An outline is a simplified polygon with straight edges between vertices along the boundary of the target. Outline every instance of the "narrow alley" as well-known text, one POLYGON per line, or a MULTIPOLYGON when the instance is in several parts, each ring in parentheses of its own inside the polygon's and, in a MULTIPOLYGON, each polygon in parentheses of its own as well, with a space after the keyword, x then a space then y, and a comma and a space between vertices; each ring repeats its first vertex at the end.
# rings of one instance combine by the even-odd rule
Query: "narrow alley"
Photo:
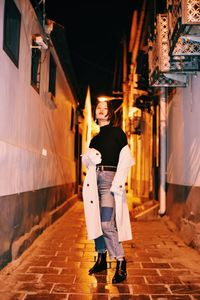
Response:
POLYGON ((82 201, 77 201, 63 216, 41 234, 28 250, 24 252, 20 258, 12 262, 0 272, 0 300, 7 300, 93 300, 98 299, 105 300, 124 299, 159 300, 174 299, 179 300, 200 299, 200 253, 184 244, 172 224, 167 217, 157 218, 147 221, 132 221, 133 240, 125 243, 125 249, 128 266, 128 277, 123 283, 114 285, 111 283, 115 267, 115 262, 109 262, 109 269, 97 275, 88 276, 88 269, 93 265, 95 255, 93 242, 87 240, 82 201))

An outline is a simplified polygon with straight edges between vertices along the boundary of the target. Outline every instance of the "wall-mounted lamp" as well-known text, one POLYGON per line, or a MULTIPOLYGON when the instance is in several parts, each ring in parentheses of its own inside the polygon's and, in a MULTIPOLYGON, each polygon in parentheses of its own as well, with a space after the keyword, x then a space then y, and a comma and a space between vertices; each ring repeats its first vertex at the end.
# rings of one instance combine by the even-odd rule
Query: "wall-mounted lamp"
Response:
POLYGON ((48 49, 48 45, 46 41, 43 39, 41 35, 35 35, 34 34, 33 39, 36 45, 35 46, 33 45, 32 44, 31 48, 37 48, 41 49, 46 50, 48 49))
POLYGON ((52 32, 53 28, 55 22, 49 19, 46 19, 45 30, 45 34, 46 32, 47 36, 50 36, 51 32, 52 32))

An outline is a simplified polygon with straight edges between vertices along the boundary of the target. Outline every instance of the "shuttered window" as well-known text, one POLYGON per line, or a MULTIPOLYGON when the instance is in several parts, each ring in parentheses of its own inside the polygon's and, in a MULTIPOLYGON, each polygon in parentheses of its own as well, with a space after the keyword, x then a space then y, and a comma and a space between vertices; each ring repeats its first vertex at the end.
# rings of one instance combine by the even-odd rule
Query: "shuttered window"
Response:
MULTIPOLYGON (((40 83, 41 59, 41 50, 38 48, 32 48, 32 56, 31 73, 31 84, 36 90, 39 94, 40 83)), ((35 46, 37 47, 33 42, 33 47, 35 46)))
POLYGON ((50 55, 50 59, 49 74, 49 93, 50 91, 53 95, 54 96, 55 96, 56 88, 56 64, 54 60, 52 55, 50 55))
POLYGON ((16 66, 18 67, 19 63, 19 53, 20 35, 21 19, 21 15, 16 5, 13 0, 5 0, 4 16, 4 20, 3 41, 3 48, 4 50, 16 66))

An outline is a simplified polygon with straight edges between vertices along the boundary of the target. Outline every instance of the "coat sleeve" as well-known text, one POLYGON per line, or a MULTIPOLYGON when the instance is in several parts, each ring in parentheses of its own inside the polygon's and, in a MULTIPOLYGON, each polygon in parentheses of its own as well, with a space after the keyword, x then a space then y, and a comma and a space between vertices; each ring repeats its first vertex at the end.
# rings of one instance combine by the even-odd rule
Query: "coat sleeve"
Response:
POLYGON ((114 177, 110 191, 119 195, 122 196, 124 191, 125 191, 125 185, 126 181, 129 171, 130 167, 125 167, 127 168, 123 168, 120 172, 116 172, 115 177, 114 177))
POLYGON ((122 195, 125 190, 125 185, 126 181, 130 168, 135 162, 132 156, 130 149, 128 145, 127 145, 123 147, 120 153, 119 160, 117 167, 117 170, 114 177, 110 191, 119 195, 122 196, 122 195))
POLYGON ((89 148, 85 153, 81 155, 83 164, 84 164, 87 169, 90 165, 95 165, 101 163, 102 158, 101 157, 101 153, 97 150, 93 148, 89 148))

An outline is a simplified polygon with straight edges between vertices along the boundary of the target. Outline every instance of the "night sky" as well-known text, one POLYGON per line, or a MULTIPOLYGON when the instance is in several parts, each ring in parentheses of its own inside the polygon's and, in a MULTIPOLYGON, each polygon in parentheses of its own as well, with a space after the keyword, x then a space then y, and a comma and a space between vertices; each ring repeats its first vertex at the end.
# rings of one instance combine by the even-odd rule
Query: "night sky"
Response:
POLYGON ((122 37, 125 33, 129 40, 133 10, 141 5, 142 0, 98 0, 76 1, 46 0, 46 17, 64 26, 72 63, 79 89, 84 98, 88 84, 90 87, 92 99, 96 99, 96 97, 103 94, 112 95, 112 90, 117 88, 113 84, 114 78, 117 79, 116 68, 119 68, 119 61, 122 37))

